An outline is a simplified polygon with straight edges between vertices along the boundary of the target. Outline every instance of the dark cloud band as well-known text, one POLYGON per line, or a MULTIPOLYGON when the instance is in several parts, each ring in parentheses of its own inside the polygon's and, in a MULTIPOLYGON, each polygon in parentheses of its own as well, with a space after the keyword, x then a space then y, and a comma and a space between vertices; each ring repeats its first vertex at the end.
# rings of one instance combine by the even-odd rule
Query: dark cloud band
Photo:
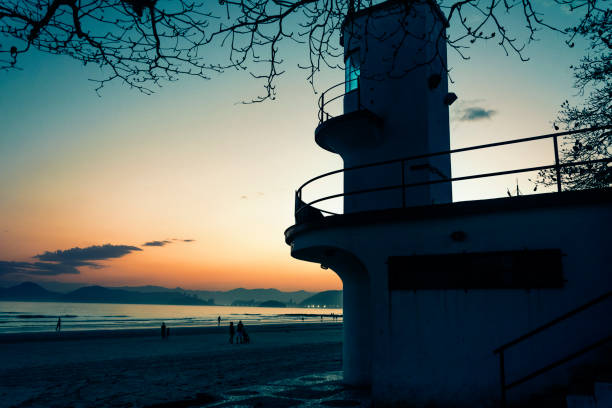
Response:
POLYGON ((150 241, 143 244, 142 245, 142 246, 159 247, 164 246, 171 243, 171 241, 165 240, 163 241, 150 241))
MULTIPOLYGON (((133 252, 142 251, 138 246, 105 244, 106 245, 96 245, 83 248, 77 247, 65 250, 48 251, 34 256, 38 261, 36 262, 0 261, 0 276, 10 274, 45 275, 80 274, 78 267, 87 267, 99 269, 105 267, 97 262, 111 259, 120 258, 133 252)), ((173 242, 168 240, 161 241, 148 241, 141 246, 150 247, 161 247, 173 242)), ((186 242, 193 242, 193 239, 174 239, 175 241, 186 242)))
POLYGON ((33 257, 43 261, 70 263, 76 261, 81 261, 104 260, 114 258, 118 258, 128 254, 134 251, 143 251, 139 248, 134 246, 105 244, 107 245, 92 246, 84 248, 77 247, 66 250, 59 250, 52 252, 46 252, 33 257))
POLYGON ((490 110, 480 107, 469 107, 459 111, 459 121, 475 121, 485 119, 489 119, 498 112, 494 110, 490 110))
POLYGON ((40 262, 24 262, 0 261, 0 275, 13 274, 44 275, 51 276, 49 275, 70 274, 78 274, 80 273, 76 266, 58 263, 40 262))
POLYGON ((41 262, 30 262, 0 261, 0 275, 11 274, 46 275, 75 274, 80 274, 78 267, 103 268, 97 261, 119 258, 135 251, 141 251, 143 250, 135 246, 106 244, 106 245, 91 246, 83 248, 77 247, 65 250, 49 251, 33 256, 41 262))

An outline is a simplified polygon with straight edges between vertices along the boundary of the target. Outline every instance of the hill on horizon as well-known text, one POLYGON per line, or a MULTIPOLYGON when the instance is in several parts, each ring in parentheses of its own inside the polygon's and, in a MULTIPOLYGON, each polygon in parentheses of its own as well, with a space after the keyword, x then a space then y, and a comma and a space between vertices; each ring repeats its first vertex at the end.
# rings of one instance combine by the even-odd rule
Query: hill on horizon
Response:
POLYGON ((37 284, 32 282, 24 282, 12 287, 0 289, 0 300, 54 301, 61 302, 106 303, 143 304, 209 305, 209 301, 203 300, 193 295, 189 295, 178 292, 151 292, 147 293, 114 289, 107 288, 100 286, 88 286, 80 288, 65 294, 49 291, 37 284))
POLYGON ((15 286, 7 288, 0 288, 0 299, 20 299, 43 300, 54 299, 62 295, 59 293, 47 290, 33 282, 24 282, 15 286))
POLYGON ((198 305, 210 305, 214 303, 201 299, 195 296, 191 296, 177 292, 139 292, 116 289, 112 289, 99 286, 90 286, 81 288, 60 297, 62 301, 94 303, 118 303, 137 304, 198 305))
MULTIPOLYGON (((342 292, 340 291, 326 291, 319 294, 302 290, 289 292, 284 292, 274 288, 254 289, 238 288, 226 291, 185 290, 179 287, 172 289, 154 285, 136 286, 106 287, 98 285, 87 285, 67 292, 47 290, 44 286, 59 287, 59 282, 54 282, 50 285, 41 284, 32 282, 23 282, 7 288, 0 288, 0 300, 46 301, 100 303, 155 304, 200 305, 229 305, 236 304, 252 306, 257 306, 265 302, 277 302, 288 307, 302 307, 305 300, 329 292, 342 292)), ((76 284, 69 283, 67 288, 76 284)), ((314 298, 321 300, 325 298, 314 298)))

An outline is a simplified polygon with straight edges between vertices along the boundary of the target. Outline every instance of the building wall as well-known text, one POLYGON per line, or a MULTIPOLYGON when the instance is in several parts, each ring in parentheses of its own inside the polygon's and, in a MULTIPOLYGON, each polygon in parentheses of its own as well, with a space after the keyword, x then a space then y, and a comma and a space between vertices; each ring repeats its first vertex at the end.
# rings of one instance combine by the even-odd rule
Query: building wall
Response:
MULTIPOLYGON (((334 265, 332 248, 352 254, 368 271, 371 308, 370 349, 354 348, 345 351, 354 361, 364 357, 372 360, 371 379, 373 398, 379 402, 407 402, 420 406, 433 402, 444 405, 465 406, 499 399, 499 375, 498 358, 492 353, 495 348, 612 289, 612 257, 609 228, 612 223, 612 204, 606 203, 500 211, 473 215, 432 217, 416 220, 326 228, 303 232, 295 236, 292 246, 292 255, 297 258, 334 265), (388 270, 386 263, 389 256, 400 256, 551 248, 561 248, 563 255, 563 271, 566 281, 564 289, 514 290, 441 290, 389 291, 388 270), (467 239, 462 242, 451 240, 450 233, 464 230, 467 239), (326 252, 316 251, 315 247, 326 248, 326 252)), ((612 332, 609 317, 612 311, 612 300, 569 320, 508 351, 506 355, 506 373, 509 382, 562 357, 612 332)), ((508 392, 509 400, 523 399, 531 393, 554 384, 567 384, 569 368, 604 358, 597 352, 593 352, 576 361, 508 392)), ((346 336, 353 336, 348 326, 346 336)), ((345 269, 342 274, 344 279, 348 274, 345 269)))

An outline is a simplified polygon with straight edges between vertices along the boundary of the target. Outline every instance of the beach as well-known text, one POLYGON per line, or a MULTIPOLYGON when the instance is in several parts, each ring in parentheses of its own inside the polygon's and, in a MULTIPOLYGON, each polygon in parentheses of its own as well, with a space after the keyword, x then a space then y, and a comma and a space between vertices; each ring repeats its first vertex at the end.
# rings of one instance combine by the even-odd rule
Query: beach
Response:
MULTIPOLYGON (((276 400, 267 400, 263 405, 254 402, 251 406, 300 406, 299 401, 291 399, 292 390, 290 382, 302 376, 311 376, 312 383, 318 383, 317 389, 329 389, 320 396, 332 396, 335 390, 341 392, 342 325, 334 323, 247 326, 251 344, 229 344, 227 327, 211 328, 172 328, 168 339, 162 340, 158 329, 49 333, 13 334, 0 335, 1 358, 0 375, 0 406, 14 407, 88 407, 111 406, 124 407, 169 406, 228 406, 231 395, 253 396, 261 402, 257 389, 279 385, 276 400), (252 391, 239 391, 249 387, 252 391), (298 401, 290 404, 286 401, 298 401)), ((297 394, 306 392, 303 386, 297 394)))

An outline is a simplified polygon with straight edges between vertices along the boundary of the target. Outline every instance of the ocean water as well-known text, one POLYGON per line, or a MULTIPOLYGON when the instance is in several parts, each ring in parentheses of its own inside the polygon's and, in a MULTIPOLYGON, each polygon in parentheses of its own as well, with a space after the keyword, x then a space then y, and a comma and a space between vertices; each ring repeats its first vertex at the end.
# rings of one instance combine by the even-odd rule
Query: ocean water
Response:
MULTIPOLYGON (((236 322, 242 320, 244 324, 264 324, 321 322, 321 315, 324 315, 323 322, 332 322, 331 313, 342 316, 342 309, 288 308, 276 308, 233 306, 197 306, 79 303, 43 302, 0 302, 0 333, 10 333, 54 331, 59 315, 62 321, 62 330, 90 330, 156 328, 163 322, 169 327, 217 326, 217 316, 222 317, 222 324, 228 325, 230 320, 236 322)), ((340 316, 335 322, 342 320, 340 316)))

